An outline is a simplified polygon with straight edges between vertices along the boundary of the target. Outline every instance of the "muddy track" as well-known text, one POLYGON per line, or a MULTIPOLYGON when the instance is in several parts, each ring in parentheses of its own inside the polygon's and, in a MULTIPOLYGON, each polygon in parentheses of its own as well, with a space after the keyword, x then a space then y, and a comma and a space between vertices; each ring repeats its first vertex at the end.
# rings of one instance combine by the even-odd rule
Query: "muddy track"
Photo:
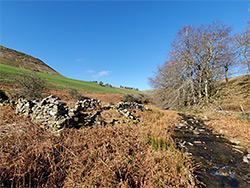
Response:
POLYGON ((204 122, 200 119, 196 117, 183 114, 179 114, 182 118, 180 123, 175 125, 175 135, 174 137, 179 148, 182 149, 192 158, 198 163, 200 164, 195 173, 197 176, 198 180, 204 183, 204 185, 200 184, 199 187, 250 187, 250 165, 244 162, 243 163, 243 158, 247 153, 219 135, 216 135, 213 131, 206 128, 204 122))

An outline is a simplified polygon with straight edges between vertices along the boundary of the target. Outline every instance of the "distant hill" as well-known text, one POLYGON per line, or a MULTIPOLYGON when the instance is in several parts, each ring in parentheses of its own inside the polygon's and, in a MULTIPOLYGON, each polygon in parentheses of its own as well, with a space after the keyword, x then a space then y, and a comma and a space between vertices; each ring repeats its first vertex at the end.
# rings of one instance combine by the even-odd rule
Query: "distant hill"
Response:
POLYGON ((47 73, 45 74, 55 75, 63 77, 60 73, 57 72, 53 69, 47 65, 42 61, 37 58, 31 56, 21 52, 5 47, 0 45, 0 64, 3 64, 20 68, 33 71, 36 72, 47 73))

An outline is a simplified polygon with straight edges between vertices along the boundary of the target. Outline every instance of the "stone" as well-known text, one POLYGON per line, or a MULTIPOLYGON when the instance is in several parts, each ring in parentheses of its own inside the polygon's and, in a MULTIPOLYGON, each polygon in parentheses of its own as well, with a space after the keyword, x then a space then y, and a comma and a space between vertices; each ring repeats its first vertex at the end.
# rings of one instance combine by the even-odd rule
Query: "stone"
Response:
POLYGON ((248 160, 247 156, 244 156, 243 158, 243 162, 248 163, 249 163, 249 158, 248 160))
POLYGON ((35 104, 31 101, 23 99, 19 99, 16 107, 16 113, 22 115, 27 116, 29 117, 32 112, 32 108, 33 108, 35 104))
POLYGON ((4 101, 0 99, 0 106, 15 106, 16 104, 16 102, 12 100, 7 99, 9 100, 4 100, 4 101))
POLYGON ((249 121, 250 123, 250 113, 239 113, 237 117, 240 119, 245 119, 249 121))
POLYGON ((120 103, 115 104, 117 105, 111 106, 115 109, 121 114, 130 119, 135 120, 139 122, 141 121, 132 114, 132 113, 128 111, 128 109, 133 110, 138 110, 142 111, 147 110, 151 110, 143 105, 133 102, 118 102, 120 103))
POLYGON ((38 100, 30 101, 22 99, 19 99, 16 108, 16 113, 19 114, 27 116, 32 118, 32 120, 39 122, 43 127, 52 128, 56 127, 60 128, 64 126, 65 121, 68 117, 68 111, 67 107, 65 107, 66 103, 62 102, 59 98, 56 98, 51 95, 45 98, 40 102, 38 100))
POLYGON ((194 141, 194 144, 202 144, 204 142, 198 141, 194 141))
POLYGON ((114 106, 114 108, 121 109, 134 109, 143 111, 146 110, 151 110, 143 105, 133 102, 120 102, 118 103, 114 106))
POLYGON ((232 113, 228 111, 217 111, 216 114, 217 114, 225 116, 231 116, 232 113))
POLYGON ((98 99, 86 99, 82 101, 78 101, 75 105, 75 109, 78 111, 85 111, 89 108, 93 109, 94 110, 100 110, 101 108, 101 101, 98 99))
POLYGON ((201 118, 202 120, 203 121, 209 121, 210 119, 205 115, 201 118))
POLYGON ((194 129, 193 134, 198 135, 200 134, 200 132, 196 130, 195 131, 194 129))

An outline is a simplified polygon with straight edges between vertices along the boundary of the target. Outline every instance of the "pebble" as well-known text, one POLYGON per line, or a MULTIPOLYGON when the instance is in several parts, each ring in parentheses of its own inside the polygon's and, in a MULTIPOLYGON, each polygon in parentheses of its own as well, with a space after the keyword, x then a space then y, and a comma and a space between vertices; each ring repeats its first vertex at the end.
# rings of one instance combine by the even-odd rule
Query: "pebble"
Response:
POLYGON ((194 141, 194 144, 204 144, 204 142, 200 141, 194 141))
POLYGON ((192 132, 196 135, 199 135, 201 133, 195 130, 192 132))
POLYGON ((236 148, 231 148, 234 150, 240 153, 242 153, 244 152, 236 148))
POLYGON ((243 162, 248 163, 249 165, 249 160, 247 156, 244 156, 243 158, 243 162))

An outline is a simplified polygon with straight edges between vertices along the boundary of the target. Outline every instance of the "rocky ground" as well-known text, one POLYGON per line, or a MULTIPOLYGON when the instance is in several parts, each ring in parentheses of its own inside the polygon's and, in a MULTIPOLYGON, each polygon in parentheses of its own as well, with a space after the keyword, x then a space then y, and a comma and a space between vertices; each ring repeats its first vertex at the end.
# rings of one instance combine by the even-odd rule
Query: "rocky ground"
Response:
POLYGON ((207 128, 204 122, 209 120, 206 116, 202 118, 183 114, 180 114, 181 118, 181 123, 175 124, 174 137, 176 141, 179 148, 184 150, 188 156, 192 158, 200 164, 196 171, 197 176, 200 181, 203 182, 206 187, 250 187, 250 151, 246 150, 242 147, 232 143, 228 140, 217 134, 212 130, 207 128))

